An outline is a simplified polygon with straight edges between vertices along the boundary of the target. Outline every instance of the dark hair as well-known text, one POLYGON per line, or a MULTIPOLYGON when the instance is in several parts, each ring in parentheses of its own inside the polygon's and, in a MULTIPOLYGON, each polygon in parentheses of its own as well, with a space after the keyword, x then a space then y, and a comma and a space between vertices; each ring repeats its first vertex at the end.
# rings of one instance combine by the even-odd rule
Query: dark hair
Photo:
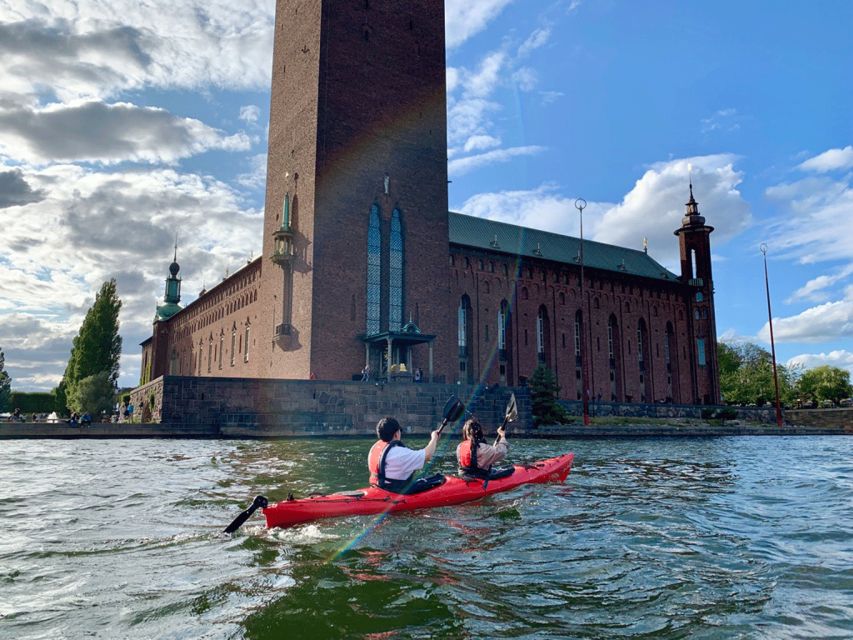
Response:
POLYGON ((483 440, 484 438, 482 427, 479 421, 475 416, 466 421, 463 427, 462 433, 465 440, 471 439, 476 441, 483 440))
POLYGON ((391 441, 396 433, 401 430, 400 423, 394 418, 389 416, 381 418, 378 422, 376 428, 377 437, 385 442, 391 442, 391 441))

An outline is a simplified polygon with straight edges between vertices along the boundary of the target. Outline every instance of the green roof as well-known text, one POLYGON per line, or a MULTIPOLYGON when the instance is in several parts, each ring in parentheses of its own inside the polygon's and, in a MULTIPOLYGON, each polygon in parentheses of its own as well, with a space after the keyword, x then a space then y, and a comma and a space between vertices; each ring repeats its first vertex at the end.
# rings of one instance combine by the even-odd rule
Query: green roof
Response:
MULTIPOLYGON (((450 243, 489 251, 578 265, 580 240, 576 238, 453 212, 449 212, 449 239, 450 243)), ((661 280, 678 281, 678 276, 662 266, 645 252, 592 241, 584 240, 584 267, 604 270, 661 280)))

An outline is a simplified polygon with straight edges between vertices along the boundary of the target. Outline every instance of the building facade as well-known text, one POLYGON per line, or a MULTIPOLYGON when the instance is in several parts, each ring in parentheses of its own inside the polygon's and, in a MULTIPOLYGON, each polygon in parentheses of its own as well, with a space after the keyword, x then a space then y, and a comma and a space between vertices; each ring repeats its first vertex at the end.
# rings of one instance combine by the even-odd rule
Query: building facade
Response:
POLYGON ((676 232, 681 251, 681 275, 670 273, 644 252, 585 241, 583 299, 580 284, 579 240, 448 212, 444 18, 443 3, 412 0, 277 0, 265 212, 262 255, 181 310, 178 261, 171 265, 163 305, 158 306, 152 337, 143 343, 142 383, 164 374, 289 379, 352 380, 368 365, 373 378, 407 383, 418 369, 424 380, 522 384, 540 362, 555 371, 564 398, 580 397, 585 364, 590 397, 623 401, 717 402, 716 345, 709 237, 713 228, 705 224, 691 191, 683 224, 676 232))

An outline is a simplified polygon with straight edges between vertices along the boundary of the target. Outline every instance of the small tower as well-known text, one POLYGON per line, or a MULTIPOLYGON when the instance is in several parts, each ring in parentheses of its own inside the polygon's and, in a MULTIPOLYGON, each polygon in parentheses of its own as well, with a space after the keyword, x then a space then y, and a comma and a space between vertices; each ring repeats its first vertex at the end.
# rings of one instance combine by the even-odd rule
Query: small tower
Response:
POLYGON ((710 234, 714 231, 713 227, 705 224, 705 218, 699 211, 698 204, 694 197, 691 177, 689 185, 689 196, 681 227, 673 232, 679 238, 681 269, 681 279, 687 287, 688 328, 692 368, 693 403, 716 404, 720 401, 716 351, 716 334, 710 242, 710 234))
POLYGON ((155 317, 155 322, 167 320, 176 314, 182 307, 178 304, 181 298, 180 294, 181 280, 178 275, 180 267, 177 261, 177 243, 176 241, 173 261, 169 267, 169 276, 166 280, 165 292, 162 305, 157 305, 155 317))

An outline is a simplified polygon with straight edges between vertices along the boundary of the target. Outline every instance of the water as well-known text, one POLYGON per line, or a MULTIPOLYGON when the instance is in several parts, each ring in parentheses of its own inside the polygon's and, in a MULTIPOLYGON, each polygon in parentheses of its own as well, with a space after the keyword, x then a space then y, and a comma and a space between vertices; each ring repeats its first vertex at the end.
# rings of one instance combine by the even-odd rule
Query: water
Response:
MULTIPOLYGON (((576 466, 565 485, 525 487, 472 504, 386 518, 354 517, 268 532, 257 515, 232 538, 219 532, 259 492, 276 499, 364 486, 368 441, 7 441, 0 443, 0 622, 1 638, 642 638, 853 638, 853 437, 531 441, 513 443, 512 457, 530 460, 575 450, 576 466)), ((440 468, 451 469, 448 453, 440 468)))

